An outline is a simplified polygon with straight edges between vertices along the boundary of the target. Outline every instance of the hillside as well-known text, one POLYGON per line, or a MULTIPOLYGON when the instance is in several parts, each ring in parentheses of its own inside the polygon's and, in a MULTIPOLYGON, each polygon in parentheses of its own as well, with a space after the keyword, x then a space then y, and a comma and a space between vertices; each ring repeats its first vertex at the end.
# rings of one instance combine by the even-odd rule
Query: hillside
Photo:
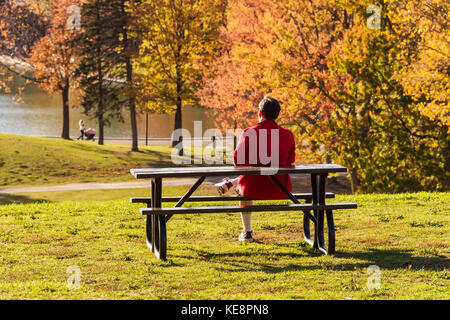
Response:
POLYGON ((102 146, 90 141, 69 141, 65 140, 5 134, 0 134, 0 188, 12 186, 27 186, 49 184, 60 184, 80 182, 96 182, 125 181, 134 179, 129 173, 129 168, 155 166, 168 166, 172 165, 170 154, 171 148, 163 146, 140 147, 140 152, 130 152, 129 145, 109 144, 102 146))

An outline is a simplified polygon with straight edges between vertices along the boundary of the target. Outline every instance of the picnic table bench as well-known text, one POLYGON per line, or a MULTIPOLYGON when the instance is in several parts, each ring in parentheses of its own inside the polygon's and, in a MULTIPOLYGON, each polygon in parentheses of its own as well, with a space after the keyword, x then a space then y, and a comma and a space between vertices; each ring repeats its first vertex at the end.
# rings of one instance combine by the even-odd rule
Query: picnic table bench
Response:
POLYGON ((129 199, 133 203, 144 203, 148 206, 139 210, 146 218, 146 242, 148 246, 158 259, 167 260, 167 237, 166 224, 174 214, 194 214, 246 212, 277 212, 286 211, 303 212, 303 223, 304 239, 308 244, 326 254, 333 254, 335 250, 335 232, 333 216, 333 210, 358 208, 355 203, 326 203, 325 198, 334 198, 334 194, 325 192, 326 180, 329 173, 347 172, 346 168, 342 166, 333 164, 315 164, 311 165, 299 165, 276 168, 258 167, 235 167, 231 166, 213 167, 181 167, 133 169, 129 170, 136 179, 151 179, 151 197, 137 197, 129 199), (281 205, 270 204, 246 206, 216 206, 182 207, 185 202, 201 202, 255 200, 239 196, 191 196, 204 181, 206 177, 233 177, 241 175, 268 175, 272 182, 277 185, 292 203, 281 205), (162 197, 162 178, 198 177, 198 179, 185 195, 181 197, 162 197), (303 193, 293 194, 277 180, 275 174, 308 174, 311 178, 311 193, 303 193), (327 221, 328 237, 328 247, 325 242, 324 227, 325 216, 327 221), (162 207, 162 202, 169 202, 176 203, 174 207, 162 207), (314 223, 314 238, 311 239, 310 221, 314 223), (299 201, 305 199, 305 204, 299 201))

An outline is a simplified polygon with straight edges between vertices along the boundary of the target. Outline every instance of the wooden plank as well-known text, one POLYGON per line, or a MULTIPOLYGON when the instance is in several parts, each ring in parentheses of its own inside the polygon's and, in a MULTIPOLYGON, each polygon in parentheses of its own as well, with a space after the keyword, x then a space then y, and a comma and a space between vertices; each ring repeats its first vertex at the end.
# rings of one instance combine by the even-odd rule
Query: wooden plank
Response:
MULTIPOLYGON (((270 200, 256 199, 252 199, 241 196, 192 196, 185 202, 203 202, 226 201, 245 201, 249 200, 262 201, 268 201, 270 200)), ((129 199, 131 203, 151 203, 151 197, 134 197, 129 199)), ((306 200, 308 199, 312 199, 312 193, 299 193, 297 194, 292 194, 298 199, 302 199, 306 200)), ((162 197, 162 202, 178 202, 182 197, 172 196, 174 197, 162 197)), ((326 198, 334 198, 335 194, 330 192, 326 193, 326 198)), ((281 199, 284 200, 289 200, 287 199, 281 199)))
POLYGON ((315 173, 319 174, 328 173, 347 172, 346 167, 334 164, 309 164, 305 165, 298 165, 275 168, 265 167, 241 167, 227 166, 215 167, 211 166, 195 167, 185 167, 155 168, 131 169, 130 172, 136 179, 149 179, 159 177, 165 178, 176 177, 221 176, 257 175, 272 175, 276 170, 276 174, 308 174, 315 173))
POLYGON ((356 203, 333 203, 329 204, 320 204, 316 205, 312 204, 300 204, 278 205, 269 205, 247 206, 243 207, 239 206, 219 206, 197 207, 181 207, 159 208, 140 208, 141 213, 145 215, 152 214, 158 215, 171 214, 189 214, 212 213, 223 213, 246 212, 268 212, 272 211, 276 212, 283 211, 292 211, 315 210, 329 210, 352 209, 356 209, 357 207, 356 203))

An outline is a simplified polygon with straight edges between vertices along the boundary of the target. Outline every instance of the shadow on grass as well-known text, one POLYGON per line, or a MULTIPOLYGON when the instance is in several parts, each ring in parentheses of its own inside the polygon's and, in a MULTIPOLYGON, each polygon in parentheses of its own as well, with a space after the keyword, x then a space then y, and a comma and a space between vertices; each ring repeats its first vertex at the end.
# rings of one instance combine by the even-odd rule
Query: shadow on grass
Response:
POLYGON ((72 148, 82 150, 82 151, 93 152, 99 155, 107 155, 130 164, 133 168, 146 167, 174 167, 169 153, 155 150, 145 149, 140 148, 138 152, 132 152, 131 150, 125 149, 120 151, 116 150, 110 150, 106 148, 98 147, 98 145, 91 145, 89 141, 85 143, 76 143, 72 145, 72 148), (138 155, 138 154, 148 156, 148 158, 137 158, 133 157, 133 154, 138 155))
MULTIPOLYGON (((140 148, 138 152, 133 152, 126 147, 126 145, 123 145, 124 149, 123 151, 111 150, 90 141, 79 143, 75 143, 71 146, 72 148, 84 151, 93 152, 101 154, 117 156, 128 156, 134 153, 139 154, 151 155, 160 159, 167 159, 171 155, 166 153, 154 150, 140 148)), ((78 141, 73 141, 76 142, 78 141)))
POLYGON ((439 271, 445 268, 450 268, 450 260, 443 256, 418 256, 414 254, 414 250, 410 249, 368 249, 368 251, 358 252, 338 252, 335 254, 336 258, 355 259, 368 261, 362 265, 367 266, 367 263, 373 264, 378 266, 382 269, 389 270, 405 268, 414 270, 418 270, 422 269, 426 270, 439 271))
POLYGON ((220 261, 221 265, 218 270, 230 272, 255 271, 261 271, 267 273, 279 273, 289 271, 314 270, 351 270, 367 268, 370 265, 376 265, 383 270, 396 270, 401 269, 422 270, 440 271, 450 267, 450 261, 444 257, 429 257, 413 255, 413 250, 393 249, 380 250, 376 249, 372 249, 362 252, 337 252, 333 257, 338 261, 330 260, 325 260, 318 259, 316 264, 300 264, 290 263, 281 267, 273 265, 275 261, 316 257, 319 258, 324 256, 314 249, 306 245, 297 245, 298 253, 290 253, 282 252, 270 255, 264 252, 229 252, 225 253, 209 252, 205 250, 191 248, 201 259, 208 260, 215 260, 220 261), (342 259, 355 259, 355 262, 341 263, 342 259), (266 256, 265 262, 261 262, 259 258, 266 256))
POLYGON ((0 205, 19 204, 26 204, 35 203, 50 202, 49 200, 41 199, 33 199, 22 195, 8 194, 0 194, 0 205))
POLYGON ((74 149, 76 149, 84 151, 93 152, 100 154, 115 155, 117 152, 103 148, 96 143, 97 142, 89 141, 81 142, 76 140, 72 140, 73 144, 69 145, 74 149))
MULTIPOLYGON (((140 148, 139 151, 135 152, 131 152, 131 151, 127 153, 127 157, 133 154, 140 154, 145 155, 151 157, 148 159, 135 159, 132 161, 136 162, 136 161, 147 166, 158 167, 173 167, 174 165, 171 159, 171 154, 169 153, 154 150, 148 149, 144 149, 140 148)), ((127 160, 124 158, 122 158, 122 160, 127 160)), ((135 166, 138 167, 140 166, 135 166)))

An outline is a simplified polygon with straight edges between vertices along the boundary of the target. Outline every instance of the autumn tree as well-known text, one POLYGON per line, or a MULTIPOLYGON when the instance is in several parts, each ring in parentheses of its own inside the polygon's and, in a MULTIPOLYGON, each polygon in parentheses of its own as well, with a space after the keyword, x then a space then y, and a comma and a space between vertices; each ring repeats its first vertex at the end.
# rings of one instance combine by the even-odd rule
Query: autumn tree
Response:
MULTIPOLYGON (((4 0, 0 2, 0 89, 10 90, 10 84, 14 81, 14 76, 18 76, 27 80, 36 82, 40 81, 32 76, 32 70, 27 61, 31 54, 31 50, 35 42, 45 35, 49 22, 47 17, 35 12, 31 6, 26 3, 19 3, 4 0)), ((24 88, 19 88, 21 92, 24 88)))
POLYGON ((53 10, 50 26, 45 35, 34 44, 30 58, 26 60, 32 68, 34 77, 40 80, 38 85, 50 94, 57 93, 62 95, 63 121, 61 138, 65 139, 70 139, 69 102, 69 89, 75 85, 75 75, 78 65, 78 51, 76 43, 73 41, 79 32, 79 27, 77 23, 80 0, 59 0, 52 2, 53 10))
POLYGON ((259 20, 256 14, 257 8, 247 6, 247 2, 229 1, 223 24, 220 29, 219 37, 221 49, 213 64, 203 67, 203 84, 196 93, 202 105, 213 115, 217 127, 223 129, 235 129, 247 126, 254 117, 256 111, 254 107, 264 94, 264 88, 258 87, 260 83, 253 81, 262 75, 248 70, 258 63, 249 52, 254 49, 256 35, 252 29, 259 20), (252 59, 252 66, 247 62, 246 57, 252 59))
MULTIPOLYGON (((283 115, 279 121, 295 132, 302 160, 324 161, 328 159, 342 163, 349 168, 355 191, 358 186, 364 191, 437 190, 449 189, 449 139, 442 125, 442 116, 431 117, 424 113, 424 102, 435 100, 442 105, 448 104, 448 98, 426 85, 427 95, 407 88, 405 72, 419 80, 410 70, 417 62, 423 66, 424 45, 445 37, 429 34, 433 41, 420 34, 421 28, 408 10, 407 1, 274 1, 238 0, 230 2, 230 10, 227 16, 227 26, 222 35, 225 44, 220 58, 216 62, 204 89, 199 94, 203 104, 212 106, 218 115, 225 111, 231 121, 239 121, 244 124, 252 118, 244 115, 254 111, 258 95, 270 93, 282 101, 283 115), (368 23, 374 17, 373 4, 380 8, 380 28, 368 23), (399 9, 406 17, 394 19, 399 9)), ((445 63, 432 63, 428 64, 433 73, 436 87, 445 89, 445 63), (436 77, 436 69, 444 72, 436 77)), ((431 25, 429 30, 444 30, 431 25)), ((434 59, 444 60, 438 54, 434 59)))
MULTIPOLYGON (((136 64, 139 87, 139 104, 149 110, 164 113, 175 113, 174 130, 182 128, 182 108, 184 104, 198 105, 198 99, 195 94, 195 89, 202 79, 201 66, 208 65, 219 50, 218 41, 218 30, 223 20, 223 14, 226 4, 225 0, 144 0, 140 4, 134 3, 131 7, 135 14, 134 21, 135 35, 142 40, 136 64)), ((178 141, 173 141, 174 147, 178 141)))
MULTIPOLYGON (((449 101, 450 91, 450 74, 449 70, 450 62, 450 25, 448 17, 450 10, 450 2, 439 0, 429 0, 421 1, 415 0, 406 2, 402 10, 391 10, 389 18, 396 33, 414 32, 418 40, 417 54, 410 56, 403 56, 404 67, 398 74, 398 79, 404 86, 406 91, 417 102, 421 113, 433 120, 438 120, 437 125, 450 129, 450 105, 449 101)), ((404 41, 399 43, 404 45, 404 41)))
POLYGON ((5 2, 1 11, 0 28, 1 39, 0 44, 0 51, 3 55, 3 59, 0 59, 0 63, 3 74, 9 74, 3 84, 6 88, 6 82, 12 82, 11 74, 17 75, 27 80, 27 83, 34 82, 49 93, 60 93, 62 97, 63 115, 62 138, 70 139, 69 122, 69 90, 76 66, 75 51, 72 39, 77 30, 68 29, 67 24, 71 14, 66 11, 70 6, 76 4, 77 0, 51 1, 52 15, 48 18, 34 12, 39 9, 34 1, 5 2))
POLYGON ((224 44, 222 54, 210 70, 206 70, 209 75, 204 88, 198 93, 204 106, 212 109, 219 125, 246 127, 254 121, 256 113, 256 106, 263 95, 269 93, 281 101, 283 110, 279 122, 290 127, 296 133, 298 145, 311 142, 310 137, 321 124, 321 119, 327 117, 333 107, 327 96, 332 85, 327 59, 332 47, 342 36, 343 31, 349 26, 352 17, 332 2, 319 0, 311 1, 232 0, 229 4, 226 27, 222 29, 221 36, 224 44))
POLYGON ((48 26, 48 21, 46 17, 38 13, 28 4, 23 1, 19 2, 4 0, 0 2, 0 55, 6 55, 13 58, 22 59, 28 57, 35 41, 44 35, 48 26))
POLYGON ((343 86, 336 86, 334 103, 338 106, 329 122, 330 128, 326 139, 333 141, 331 148, 335 158, 350 167, 364 191, 376 191, 380 190, 394 192, 408 190, 443 190, 448 188, 449 175, 448 170, 449 136, 440 129, 439 120, 424 116, 420 110, 420 104, 405 87, 403 82, 398 80, 398 75, 406 67, 410 58, 419 55, 421 51, 420 36, 415 25, 410 23, 412 19, 397 21, 389 18, 397 12, 408 12, 407 1, 379 2, 378 6, 382 9, 381 23, 380 28, 367 28, 367 2, 343 1, 343 7, 354 12, 354 23, 343 39, 340 46, 336 46, 331 64, 335 77, 343 86))

